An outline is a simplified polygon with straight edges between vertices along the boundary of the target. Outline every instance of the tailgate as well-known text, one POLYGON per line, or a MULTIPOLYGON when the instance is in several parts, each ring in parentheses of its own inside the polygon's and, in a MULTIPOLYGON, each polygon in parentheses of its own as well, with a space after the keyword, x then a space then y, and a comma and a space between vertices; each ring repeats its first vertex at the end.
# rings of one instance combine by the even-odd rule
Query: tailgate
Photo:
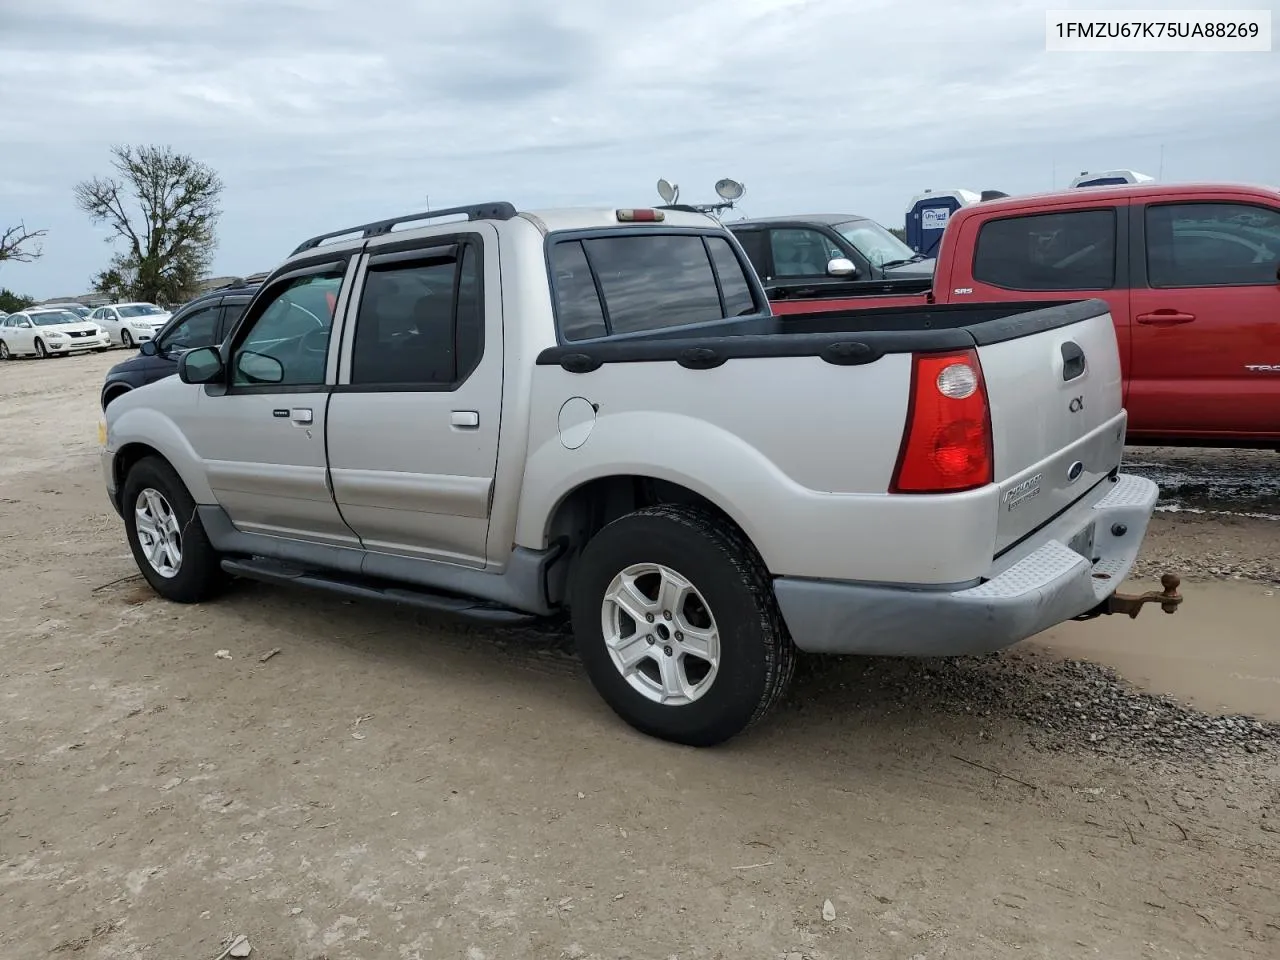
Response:
POLYGON ((1123 409, 1121 372, 1115 330, 1105 301, 1094 300, 1038 309, 984 329, 973 329, 991 407, 995 479, 1000 489, 996 552, 1000 553, 1071 506, 1121 463, 1126 417, 1123 409))

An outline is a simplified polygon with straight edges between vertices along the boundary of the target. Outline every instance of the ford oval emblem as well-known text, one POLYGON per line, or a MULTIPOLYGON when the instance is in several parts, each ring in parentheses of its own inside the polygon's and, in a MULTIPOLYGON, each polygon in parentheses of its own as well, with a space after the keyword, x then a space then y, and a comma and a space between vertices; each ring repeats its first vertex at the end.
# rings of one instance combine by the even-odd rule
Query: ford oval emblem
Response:
POLYGON ((1081 477, 1084 471, 1084 464, 1079 461, 1072 463, 1067 472, 1067 479, 1068 483, 1074 483, 1081 477))

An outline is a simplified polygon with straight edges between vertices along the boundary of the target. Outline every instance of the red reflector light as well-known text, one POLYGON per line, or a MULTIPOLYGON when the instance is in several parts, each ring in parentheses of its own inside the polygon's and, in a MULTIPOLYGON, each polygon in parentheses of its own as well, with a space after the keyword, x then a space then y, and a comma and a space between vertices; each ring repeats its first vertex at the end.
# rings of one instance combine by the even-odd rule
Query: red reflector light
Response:
POLYGON ((991 483, 993 478, 993 447, 989 404, 977 351, 971 350, 953 353, 914 355, 910 398, 903 441, 890 489, 891 493, 946 493, 973 489, 991 483))
POLYGON ((660 222, 664 220, 665 215, 663 211, 652 209, 617 209, 616 214, 618 222, 660 222))

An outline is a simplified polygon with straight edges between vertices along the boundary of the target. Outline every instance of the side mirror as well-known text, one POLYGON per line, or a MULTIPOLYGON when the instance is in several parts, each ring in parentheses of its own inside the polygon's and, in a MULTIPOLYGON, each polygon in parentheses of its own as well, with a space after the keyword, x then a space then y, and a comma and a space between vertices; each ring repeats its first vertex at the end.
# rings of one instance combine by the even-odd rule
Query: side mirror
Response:
MULTIPOLYGON (((236 372, 252 383, 264 384, 279 383, 285 378, 283 364, 272 356, 245 350, 239 353, 236 360, 236 372)), ((202 348, 194 352, 203 352, 207 350, 216 353, 215 348, 202 348)))
POLYGON ((144 340, 139 346, 139 353, 145 356, 156 356, 160 352, 154 340, 144 340))
POLYGON ((178 365, 178 374, 182 382, 190 384, 207 384, 222 379, 225 373, 225 368, 220 354, 217 349, 210 347, 193 350, 183 354, 178 365))
POLYGON ((829 276, 836 277, 856 277, 858 272, 856 265, 847 258, 840 257, 832 259, 827 263, 827 272, 829 276))

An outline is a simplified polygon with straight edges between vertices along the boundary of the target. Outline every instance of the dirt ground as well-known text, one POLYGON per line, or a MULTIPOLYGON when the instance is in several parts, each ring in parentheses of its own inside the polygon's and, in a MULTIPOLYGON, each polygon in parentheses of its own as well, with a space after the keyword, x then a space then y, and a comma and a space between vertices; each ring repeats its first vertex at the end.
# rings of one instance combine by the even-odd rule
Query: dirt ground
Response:
MULTIPOLYGON (((140 583, 97 469, 97 389, 116 354, 0 365, 0 957, 216 959, 236 933, 264 960, 577 958, 814 958, 1269 958, 1280 956, 1280 763, 1275 748, 1147 760, 1083 748, 1001 704, 1003 687, 992 685, 981 709, 945 693, 937 670, 882 661, 805 662, 787 702, 762 727, 718 750, 682 749, 642 737, 618 722, 594 693, 559 635, 455 628, 411 612, 249 584, 203 608, 165 604, 140 583)), ((1267 603, 1280 526, 1263 519, 1157 516, 1143 567, 1155 571, 1168 554, 1190 563, 1185 614, 1196 604, 1216 657, 1192 666, 1280 683, 1274 631, 1232 653, 1239 609, 1267 603), (1221 550, 1257 561, 1246 580, 1209 572, 1221 550)), ((1175 620, 1156 613, 1104 626, 1111 638, 1159 658, 1161 631, 1175 620)), ((1072 624, 1048 644, 1079 642, 1095 624, 1072 624)), ((1049 661, 1027 644, 1004 656, 1013 664, 1049 661)))

